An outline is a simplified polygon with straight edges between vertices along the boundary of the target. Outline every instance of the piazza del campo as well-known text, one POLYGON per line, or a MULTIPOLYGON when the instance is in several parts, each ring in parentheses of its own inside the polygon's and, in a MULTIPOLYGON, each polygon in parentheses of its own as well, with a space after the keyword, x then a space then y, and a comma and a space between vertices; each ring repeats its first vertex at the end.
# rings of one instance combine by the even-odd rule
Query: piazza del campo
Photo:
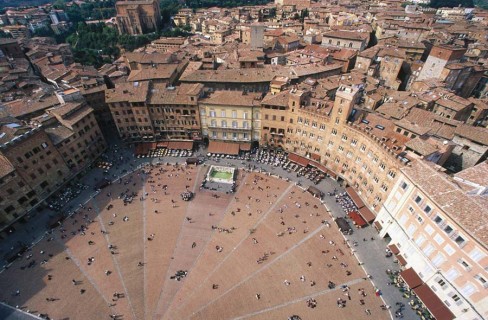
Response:
POLYGON ((488 320, 488 4, 482 0, 126 0, 2 0, 0 10, 0 319, 107 320, 251 319, 316 320, 397 319, 488 320))

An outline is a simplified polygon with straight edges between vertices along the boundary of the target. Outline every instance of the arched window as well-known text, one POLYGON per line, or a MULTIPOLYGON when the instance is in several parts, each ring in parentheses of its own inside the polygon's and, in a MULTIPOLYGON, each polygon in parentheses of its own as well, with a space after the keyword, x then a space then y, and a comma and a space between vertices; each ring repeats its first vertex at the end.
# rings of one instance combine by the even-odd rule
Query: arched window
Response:
POLYGON ((226 126, 227 128, 227 124, 226 120, 222 120, 221 122, 221 126, 225 128, 226 126))

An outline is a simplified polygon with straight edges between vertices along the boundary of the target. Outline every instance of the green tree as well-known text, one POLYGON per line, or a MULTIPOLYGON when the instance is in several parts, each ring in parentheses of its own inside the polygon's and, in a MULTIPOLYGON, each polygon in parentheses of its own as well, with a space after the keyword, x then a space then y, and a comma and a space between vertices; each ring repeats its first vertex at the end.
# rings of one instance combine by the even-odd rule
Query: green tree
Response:
POLYGON ((474 7, 474 5, 473 0, 431 0, 430 5, 430 7, 434 8, 447 7, 456 7, 460 6, 465 7, 474 7))

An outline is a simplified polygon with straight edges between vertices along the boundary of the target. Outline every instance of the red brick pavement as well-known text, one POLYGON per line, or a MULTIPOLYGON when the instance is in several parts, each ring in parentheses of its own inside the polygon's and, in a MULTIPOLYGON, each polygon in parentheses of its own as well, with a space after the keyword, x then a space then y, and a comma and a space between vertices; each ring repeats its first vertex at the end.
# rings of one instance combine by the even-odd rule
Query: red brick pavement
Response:
POLYGON ((187 187, 198 189, 207 167, 176 167, 163 165, 150 168, 146 176, 137 173, 125 177, 124 182, 133 177, 129 184, 112 184, 85 206, 93 208, 82 210, 64 223, 64 234, 57 228, 52 235, 55 239, 49 242, 45 239, 35 246, 30 259, 22 258, 0 275, 0 298, 10 304, 23 306, 40 313, 48 313, 52 318, 89 319, 104 319, 110 314, 121 314, 126 319, 212 319, 242 318, 263 319, 285 318, 297 313, 306 319, 329 314, 335 319, 386 319, 389 315, 378 307, 383 301, 375 296, 370 282, 363 279, 365 275, 350 252, 334 223, 328 229, 321 221, 331 219, 316 198, 287 182, 260 174, 240 172, 238 189, 235 195, 221 194, 216 199, 209 190, 197 190, 195 199, 190 202, 181 201, 179 194, 187 187), (327 286, 329 279, 338 284, 351 283, 351 299, 342 310, 335 305, 338 297, 346 298, 341 289, 329 290, 327 286), (138 193, 131 205, 126 205, 117 197, 127 189, 138 193), (180 269, 189 271, 188 277, 179 282, 168 278, 180 269), (358 287, 365 288, 365 306, 359 304, 358 287), (318 301, 314 310, 306 306, 306 299, 312 296, 318 301), (38 264, 31 268, 19 269, 35 259, 38 264), (114 292, 124 293, 125 297, 112 301, 114 292), (83 236, 79 231, 81 223, 89 227, 83 236), (269 254, 265 262, 256 263, 265 253, 269 254), (113 255, 108 248, 109 243, 117 246, 113 255), (95 257, 95 262, 88 266, 88 257, 95 257), (71 283, 74 278, 83 283, 76 286, 71 283), (61 298, 54 302, 48 302, 45 298, 61 298), (18 289, 22 293, 18 296, 11 296, 18 289), (371 309, 371 316, 366 315, 365 308, 371 309), (288 286, 282 284, 285 279, 292 283, 288 286), (222 252, 217 252, 216 246, 222 246, 222 252), (305 275, 306 281, 300 281, 300 275, 305 275), (48 262, 42 265, 38 263, 47 258, 48 262), (217 284, 219 289, 212 289, 212 284, 217 284), (47 280, 47 274, 52 275, 52 280, 47 280), (105 270, 113 272, 107 277, 105 270), (130 221, 122 221, 125 215, 130 221), (168 190, 161 189, 166 183, 168 190), (80 288, 87 290, 81 295, 80 288), (54 257, 46 257, 50 252, 54 257), (142 195, 147 199, 140 201, 142 195))

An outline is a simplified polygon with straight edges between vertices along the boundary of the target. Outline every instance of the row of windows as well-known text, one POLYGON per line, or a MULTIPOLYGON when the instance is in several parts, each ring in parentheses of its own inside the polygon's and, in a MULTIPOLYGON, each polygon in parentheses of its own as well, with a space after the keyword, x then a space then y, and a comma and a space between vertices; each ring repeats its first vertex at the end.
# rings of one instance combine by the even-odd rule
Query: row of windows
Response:
POLYGON ((215 139, 221 138, 224 139, 233 139, 235 140, 240 139, 247 140, 249 139, 249 135, 248 133, 244 133, 240 134, 235 132, 230 133, 226 132, 221 132, 219 133, 215 131, 212 131, 211 137, 215 139))
MULTIPOLYGON (((217 114, 215 110, 210 110, 209 115, 211 117, 217 117, 217 114)), ((220 117, 227 117, 226 114, 227 114, 226 110, 221 110, 220 113, 220 117)), ((248 119, 249 117, 249 116, 248 112, 243 112, 242 117, 244 119, 248 119)), ((237 112, 237 111, 232 111, 231 116, 236 119, 237 117, 238 119, 237 112)), ((203 110, 202 114, 204 112, 203 110)))
MULTIPOLYGON (((35 147, 31 150, 33 151, 29 151, 24 154, 25 159, 29 159, 29 158, 34 156, 34 155, 39 153, 42 149, 46 149, 48 146, 49 145, 45 142, 42 142, 39 147, 35 147)), ((21 164, 24 160, 21 156, 17 157, 17 161, 21 164)))
MULTIPOLYGON (((244 121, 243 123, 242 121, 242 127, 240 128, 248 129, 249 127, 249 123, 248 121, 244 121)), ((231 126, 233 128, 239 128, 238 123, 237 121, 232 121, 231 126)), ((221 127, 225 128, 228 127, 227 122, 226 120, 222 120, 221 123, 221 127)), ((211 120, 211 124, 209 124, 213 127, 217 127, 217 121, 215 120, 211 120)))
MULTIPOLYGON (((271 120, 276 121, 277 120, 277 116, 276 115, 272 115, 271 118, 271 120)), ((264 117, 265 120, 270 120, 269 118, 270 118, 268 114, 267 113, 264 117)), ((280 119, 280 121, 284 122, 285 121, 285 117, 283 116, 281 116, 280 119)))

